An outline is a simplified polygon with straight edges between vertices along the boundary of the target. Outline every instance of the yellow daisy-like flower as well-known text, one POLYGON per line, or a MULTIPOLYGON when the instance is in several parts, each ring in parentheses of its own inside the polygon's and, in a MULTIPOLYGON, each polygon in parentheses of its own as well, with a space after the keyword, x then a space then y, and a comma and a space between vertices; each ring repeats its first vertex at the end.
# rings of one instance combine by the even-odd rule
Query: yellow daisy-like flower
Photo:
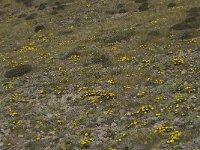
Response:
POLYGON ((112 110, 108 110, 103 112, 105 113, 103 114, 108 115, 110 115, 114 112, 112 110))

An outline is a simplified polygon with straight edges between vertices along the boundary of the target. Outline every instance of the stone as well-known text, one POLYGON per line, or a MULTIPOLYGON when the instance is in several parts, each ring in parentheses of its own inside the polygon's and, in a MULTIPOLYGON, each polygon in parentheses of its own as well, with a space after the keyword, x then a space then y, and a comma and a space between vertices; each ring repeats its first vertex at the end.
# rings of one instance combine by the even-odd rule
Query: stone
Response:
POLYGON ((5 72, 4 76, 7 78, 18 77, 23 76, 23 75, 28 73, 32 71, 32 66, 28 64, 23 64, 25 65, 21 65, 13 68, 5 72))
POLYGON ((172 2, 170 3, 169 3, 167 7, 170 8, 177 6, 175 5, 177 4, 172 2))
POLYGON ((139 7, 140 8, 138 8, 140 12, 149 10, 149 4, 145 2, 146 3, 142 3, 139 7))
POLYGON ((34 30, 36 33, 44 29, 45 28, 44 25, 37 25, 34 30))

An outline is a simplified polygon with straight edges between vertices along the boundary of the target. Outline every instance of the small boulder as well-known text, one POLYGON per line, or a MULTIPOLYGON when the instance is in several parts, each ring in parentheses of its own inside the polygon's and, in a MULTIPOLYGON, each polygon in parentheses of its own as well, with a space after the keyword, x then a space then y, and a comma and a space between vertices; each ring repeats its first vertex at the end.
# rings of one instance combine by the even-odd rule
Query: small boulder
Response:
POLYGON ((34 30, 36 33, 44 29, 45 28, 44 25, 38 25, 34 28, 36 29, 34 30))
POLYGON ((170 3, 169 3, 167 7, 170 8, 177 6, 176 5, 176 3, 172 3, 174 2, 170 3))
POLYGON ((4 76, 7 78, 10 78, 23 76, 23 75, 28 73, 32 71, 32 66, 28 64, 23 64, 25 65, 21 65, 13 68, 5 72, 4 76))
POLYGON ((138 8, 140 12, 149 10, 149 4, 145 2, 146 3, 142 3, 139 7, 140 8, 138 8))

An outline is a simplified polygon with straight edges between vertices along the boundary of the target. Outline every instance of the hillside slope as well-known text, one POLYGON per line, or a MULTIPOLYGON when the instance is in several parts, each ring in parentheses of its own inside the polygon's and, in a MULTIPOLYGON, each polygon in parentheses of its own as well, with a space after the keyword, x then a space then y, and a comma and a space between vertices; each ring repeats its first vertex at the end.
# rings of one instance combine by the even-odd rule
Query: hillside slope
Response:
POLYGON ((200 74, 200 5, 199 0, 111 0, 17 0, 0 0, 0 137, 0 150, 79 150, 83 149, 92 150, 167 150, 171 149, 182 150, 200 150, 200 96, 199 92, 200 74))

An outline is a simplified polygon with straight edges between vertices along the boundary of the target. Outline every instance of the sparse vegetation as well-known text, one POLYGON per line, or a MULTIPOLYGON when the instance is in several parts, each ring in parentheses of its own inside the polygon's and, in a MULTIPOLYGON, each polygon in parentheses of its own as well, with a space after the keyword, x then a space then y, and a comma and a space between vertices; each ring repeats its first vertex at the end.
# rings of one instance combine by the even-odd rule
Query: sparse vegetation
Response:
POLYGON ((0 150, 7 150, 83 150, 166 150, 170 149, 177 150, 200 150, 200 96, 199 92, 200 76, 200 13, 199 0, 125 0, 115 1, 103 0, 95 1, 61 0, 0 0, 0 114, 0 150))

